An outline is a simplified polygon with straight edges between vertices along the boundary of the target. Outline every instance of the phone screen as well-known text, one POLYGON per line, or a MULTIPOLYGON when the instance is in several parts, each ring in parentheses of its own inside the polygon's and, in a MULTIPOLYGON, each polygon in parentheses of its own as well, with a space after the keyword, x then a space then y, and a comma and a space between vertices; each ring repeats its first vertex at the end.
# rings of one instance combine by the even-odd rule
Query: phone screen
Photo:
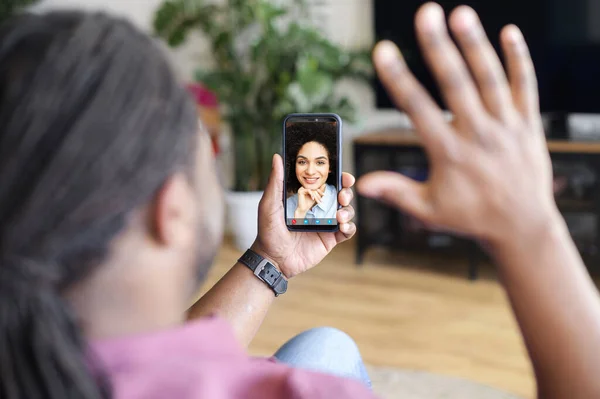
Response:
POLYGON ((284 193, 285 218, 288 229, 300 231, 338 231, 338 224, 336 214, 339 207, 338 200, 338 193, 341 188, 341 119, 335 114, 288 115, 284 123, 284 162, 285 168, 284 193))

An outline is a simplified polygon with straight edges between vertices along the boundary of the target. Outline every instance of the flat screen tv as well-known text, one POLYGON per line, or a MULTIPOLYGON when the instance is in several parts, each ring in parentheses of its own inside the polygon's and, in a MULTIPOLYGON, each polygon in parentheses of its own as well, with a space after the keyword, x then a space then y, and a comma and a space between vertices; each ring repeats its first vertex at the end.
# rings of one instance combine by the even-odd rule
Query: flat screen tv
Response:
MULTIPOLYGON (((476 10, 494 47, 499 50, 499 32, 505 24, 514 23, 521 28, 528 43, 536 68, 540 93, 540 104, 543 112, 558 114, 575 113, 600 113, 600 0, 464 0, 460 1, 438 0, 447 14, 459 4, 468 4, 476 10)), ((422 59, 414 34, 414 17, 416 10, 426 1, 414 0, 374 0, 376 39, 390 39, 397 44, 405 56, 410 67, 417 77, 434 96, 440 105, 444 107, 435 84, 422 59)), ((392 104, 377 80, 375 86, 378 108, 391 108, 392 104)))

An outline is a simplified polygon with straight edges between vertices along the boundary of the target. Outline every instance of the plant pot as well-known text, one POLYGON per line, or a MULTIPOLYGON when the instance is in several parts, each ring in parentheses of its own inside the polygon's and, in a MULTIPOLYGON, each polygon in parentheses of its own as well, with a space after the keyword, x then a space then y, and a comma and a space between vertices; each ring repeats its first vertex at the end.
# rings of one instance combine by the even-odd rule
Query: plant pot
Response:
POLYGON ((244 251, 250 247, 256 239, 258 226, 258 206, 263 194, 261 191, 247 192, 242 192, 228 191, 226 195, 227 211, 230 231, 234 239, 234 244, 239 251, 244 251))

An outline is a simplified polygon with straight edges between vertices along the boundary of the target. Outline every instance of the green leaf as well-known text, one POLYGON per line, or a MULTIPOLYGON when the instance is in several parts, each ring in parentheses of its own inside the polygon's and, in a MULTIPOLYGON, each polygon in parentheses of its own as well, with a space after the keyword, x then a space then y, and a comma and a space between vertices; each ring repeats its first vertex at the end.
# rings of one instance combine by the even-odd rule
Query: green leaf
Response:
POLYGON ((226 53, 231 51, 232 45, 232 36, 231 32, 226 31, 222 31, 215 35, 212 44, 213 48, 217 53, 222 54, 226 53))
POLYGON ((306 113, 310 112, 311 106, 312 105, 309 98, 298 83, 293 83, 288 86, 287 94, 289 98, 294 105, 297 110, 296 112, 302 113, 306 113))
POLYGON ((11 17, 27 7, 34 4, 38 2, 38 0, 0 0, 0 22, 1 22, 11 17))
POLYGON ((168 0, 162 4, 156 12, 154 18, 153 25, 155 33, 160 37, 166 40, 169 45, 173 47, 177 47, 183 44, 187 38, 188 34, 195 29, 199 29, 211 35, 214 31, 213 22, 218 16, 219 10, 215 5, 210 4, 206 5, 203 0, 168 0))
POLYGON ((232 80, 230 74, 226 72, 218 71, 197 71, 196 76, 196 80, 210 90, 217 94, 220 98, 225 99, 229 98, 232 87, 232 80))
POLYGON ((314 57, 304 57, 298 62, 297 79, 300 87, 306 96, 320 98, 332 92, 333 88, 333 80, 331 76, 325 72, 319 70, 319 63, 314 57))
POLYGON ((282 16, 286 15, 287 11, 285 8, 276 6, 270 2, 266 1, 260 1, 258 5, 254 9, 257 20, 262 24, 270 24, 274 22, 278 18, 282 16))
POLYGON ((333 88, 333 81, 330 75, 323 72, 314 72, 309 74, 299 75, 298 81, 302 89, 308 96, 317 98, 321 98, 327 95, 332 92, 333 88))

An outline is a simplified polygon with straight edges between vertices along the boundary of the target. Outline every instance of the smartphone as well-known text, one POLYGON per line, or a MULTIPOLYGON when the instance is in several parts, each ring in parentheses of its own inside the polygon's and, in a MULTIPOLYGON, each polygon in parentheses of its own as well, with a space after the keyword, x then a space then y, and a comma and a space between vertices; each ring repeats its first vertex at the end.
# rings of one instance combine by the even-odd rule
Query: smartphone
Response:
POLYGON ((338 194, 341 189, 341 166, 342 152, 341 148, 342 132, 342 120, 337 114, 290 114, 284 119, 283 134, 283 156, 285 172, 284 177, 284 196, 285 221, 289 231, 318 232, 334 232, 339 230, 336 214, 339 208, 338 194))

